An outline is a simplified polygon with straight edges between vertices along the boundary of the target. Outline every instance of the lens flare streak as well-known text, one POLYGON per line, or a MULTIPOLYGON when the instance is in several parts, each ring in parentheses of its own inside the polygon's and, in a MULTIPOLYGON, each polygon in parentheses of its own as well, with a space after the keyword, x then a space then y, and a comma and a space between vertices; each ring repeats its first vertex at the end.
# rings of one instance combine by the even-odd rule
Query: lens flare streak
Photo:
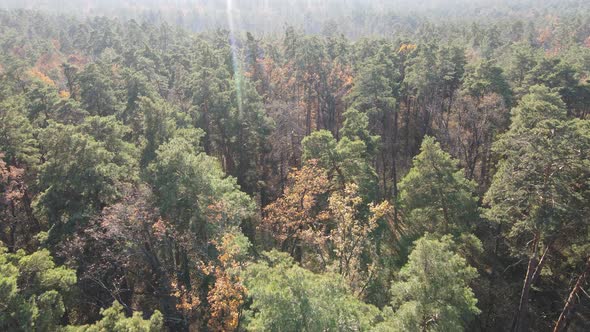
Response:
POLYGON ((233 7, 232 0, 227 0, 226 2, 227 6, 226 7, 228 23, 229 33, 229 40, 230 48, 233 70, 234 83, 236 86, 236 94, 239 114, 243 113, 242 112, 242 92, 241 71, 237 49, 235 34, 235 29, 233 11, 233 7))

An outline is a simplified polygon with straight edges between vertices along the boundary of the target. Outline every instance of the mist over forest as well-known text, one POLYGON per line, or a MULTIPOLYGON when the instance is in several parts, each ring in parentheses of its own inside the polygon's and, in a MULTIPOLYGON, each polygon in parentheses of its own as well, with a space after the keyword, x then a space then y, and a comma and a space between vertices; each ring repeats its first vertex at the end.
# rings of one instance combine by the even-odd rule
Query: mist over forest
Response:
POLYGON ((36 10, 52 13, 64 13, 81 17, 105 16, 159 23, 164 21, 194 31, 204 31, 219 28, 229 28, 228 13, 231 13, 232 23, 236 29, 264 34, 276 35, 287 25, 296 27, 308 33, 321 33, 326 26, 337 25, 347 36, 357 38, 368 35, 385 35, 413 31, 425 22, 438 25, 458 21, 468 24, 474 22, 481 23, 517 21, 544 21, 548 15, 580 17, 588 13, 587 3, 583 0, 443 0, 420 0, 416 1, 396 0, 207 0, 10 0, 4 0, 4 8, 36 10))

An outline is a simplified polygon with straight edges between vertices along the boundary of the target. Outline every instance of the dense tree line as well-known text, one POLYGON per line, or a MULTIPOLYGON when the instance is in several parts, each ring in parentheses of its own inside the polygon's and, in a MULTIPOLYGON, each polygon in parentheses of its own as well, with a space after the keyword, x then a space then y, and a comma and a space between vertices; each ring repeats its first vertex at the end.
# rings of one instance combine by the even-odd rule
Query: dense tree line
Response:
POLYGON ((160 20, 137 21, 103 17, 79 18, 21 10, 0 12, 0 299, 0 330, 144 331, 175 330, 333 331, 584 330, 590 327, 590 301, 586 293, 590 271, 590 83, 590 25, 587 5, 579 4, 583 10, 521 20, 468 23, 457 19, 446 22, 424 16, 394 34, 359 38, 328 23, 320 34, 289 25, 273 36, 219 28, 197 33, 160 20))

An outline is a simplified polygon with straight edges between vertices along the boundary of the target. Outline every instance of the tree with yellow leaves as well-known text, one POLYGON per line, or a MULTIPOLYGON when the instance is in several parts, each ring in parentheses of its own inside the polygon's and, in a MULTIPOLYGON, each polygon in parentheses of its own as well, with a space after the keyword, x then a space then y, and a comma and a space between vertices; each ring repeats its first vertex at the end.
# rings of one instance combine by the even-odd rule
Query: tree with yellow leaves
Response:
POLYGON ((363 254, 370 256, 374 254, 374 244, 371 240, 370 234, 378 225, 378 220, 386 215, 391 209, 391 205, 386 201, 376 205, 369 205, 370 212, 368 217, 363 218, 360 211, 362 200, 358 193, 358 185, 350 183, 346 185, 345 190, 333 193, 329 199, 329 211, 336 225, 329 236, 335 257, 335 264, 338 271, 359 294, 363 292, 372 277, 373 269, 371 262, 363 261, 363 254))
POLYGON ((220 251, 219 260, 219 266, 212 268, 212 273, 216 278, 214 286, 209 290, 207 298, 210 306, 208 323, 208 327, 213 331, 233 331, 237 330, 242 313, 242 308, 246 294, 246 290, 242 283, 242 279, 239 274, 247 257, 249 249, 251 245, 247 238, 240 232, 234 233, 226 233, 222 238, 218 246, 220 251))
POLYGON ((297 261, 301 261, 303 247, 317 249, 323 245, 326 224, 329 216, 325 208, 325 199, 330 189, 330 183, 324 170, 317 166, 316 161, 310 161, 299 170, 292 172, 289 177, 291 184, 285 190, 284 195, 266 207, 261 229, 269 231, 276 241, 277 246, 294 256, 297 261))

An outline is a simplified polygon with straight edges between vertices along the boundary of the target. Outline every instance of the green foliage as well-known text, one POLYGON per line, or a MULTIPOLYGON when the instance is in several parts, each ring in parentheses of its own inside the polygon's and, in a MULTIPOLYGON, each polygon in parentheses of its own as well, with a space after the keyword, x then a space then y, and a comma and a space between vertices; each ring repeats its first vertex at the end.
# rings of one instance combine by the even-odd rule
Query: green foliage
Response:
MULTIPOLYGON (((342 139, 346 139, 350 141, 362 141, 365 145, 365 150, 364 154, 365 158, 369 159, 374 156, 377 150, 377 145, 379 141, 379 136, 372 135, 368 129, 369 121, 367 114, 362 113, 353 108, 349 108, 343 115, 345 119, 340 134, 341 132, 342 139)), ((343 144, 350 144, 349 142, 343 144)))
POLYGON ((267 139, 274 127, 272 119, 265 114, 263 103, 252 82, 244 77, 237 77, 236 92, 237 114, 235 115, 236 129, 233 135, 231 147, 236 157, 237 162, 235 175, 243 190, 248 193, 253 193, 260 190, 260 186, 259 182, 262 177, 260 173, 262 162, 262 157, 271 148, 267 139))
MULTIPOLYGON (((260 5, 207 1, 183 11, 154 0, 144 6, 106 11, 116 0, 105 0, 85 19, 26 10, 0 11, 0 239, 7 247, 0 255, 0 316, 8 322, 0 330, 59 330, 59 323, 94 324, 67 328, 71 330, 321 330, 366 330, 374 327, 378 311, 369 304, 394 306, 380 314, 384 330, 507 330, 520 289, 524 289, 520 312, 531 316, 530 330, 545 330, 557 319, 556 304, 566 297, 589 253, 590 215, 589 112, 590 98, 590 12, 584 0, 524 0, 516 7, 508 0, 449 1, 427 0, 427 5, 396 1, 298 1, 266 0, 260 5), (73 286, 73 271, 56 267, 40 245, 54 251, 78 274, 77 299, 67 295, 73 286), (255 262, 252 254, 273 246, 291 254, 300 266, 274 252, 255 262), (472 293, 467 286, 473 272, 458 255, 482 269, 472 293), (524 288, 520 275, 527 257, 530 263, 524 288), (479 222, 478 205, 483 206, 489 223, 479 222), (150 313, 158 309, 150 322, 131 309, 150 313), (483 313, 470 324, 476 311, 473 292, 483 313), (399 273, 412 245, 417 245, 406 267, 399 273), (515 105, 509 132, 506 109, 515 105), (386 289, 397 272, 391 299, 386 289), (279 32, 277 21, 295 25, 279 32), (339 276, 311 272, 338 271, 339 276), (416 242, 427 231, 434 235, 416 242), (115 300, 112 308, 98 311, 115 300)), ((569 315, 573 330, 586 323, 583 315, 569 315)), ((3 1, 35 9, 32 0, 3 1)), ((66 10, 52 1, 42 1, 54 11, 66 10)))
POLYGON ((26 107, 27 105, 29 119, 40 126, 45 126, 48 120, 52 119, 59 100, 56 88, 53 83, 46 82, 36 78, 32 82, 30 89, 26 94, 26 107))
POLYGON ((340 160, 340 157, 337 152, 337 142, 332 133, 326 130, 321 130, 313 133, 302 140, 303 154, 302 158, 305 160, 317 160, 319 165, 320 166, 325 169, 332 170, 336 168, 340 160))
POLYGON ((360 67, 359 72, 356 77, 350 96, 354 101, 352 106, 364 112, 375 114, 390 112, 395 109, 397 85, 396 81, 399 75, 395 66, 391 55, 395 54, 389 45, 384 45, 375 56, 366 59, 360 67))
POLYGON ((379 137, 371 135, 368 130, 368 116, 350 108, 345 114, 346 118, 342 132, 342 137, 338 142, 329 131, 325 130, 316 131, 302 140, 303 154, 303 161, 317 160, 317 165, 326 170, 332 176, 339 187, 344 188, 345 184, 350 182, 358 184, 360 193, 364 199, 370 200, 375 197, 376 175, 370 161, 379 137))
MULTIPOLYGON (((226 177, 216 158, 211 157, 200 151, 200 147, 196 146, 181 131, 181 135, 175 137, 161 146, 156 152, 156 158, 149 168, 150 181, 154 187, 158 205, 162 214, 170 218, 182 229, 188 229, 199 232, 201 236, 206 236, 205 227, 226 227, 239 225, 240 221, 250 216, 253 209, 253 202, 247 195, 240 191, 235 179, 231 177, 226 177), (212 222, 206 225, 207 220, 212 222)), ((203 133, 199 130, 192 130, 192 139, 198 139, 203 133)))
POLYGON ((50 224, 50 241, 61 239, 83 225, 88 219, 107 205, 120 198, 122 186, 135 180, 137 176, 137 152, 133 145, 124 140, 129 129, 111 117, 89 117, 80 126, 58 124, 52 121, 39 135, 46 161, 41 167, 38 183, 41 193, 36 200, 35 207, 38 215, 50 224))
POLYGON ((517 238, 521 235, 552 237, 564 234, 565 229, 581 231, 580 225, 584 224, 589 212, 590 193, 588 189, 589 161, 585 152, 590 148, 590 124, 588 120, 567 119, 564 105, 559 96, 543 86, 531 87, 531 93, 523 97, 519 105, 513 111, 513 121, 510 129, 494 146, 495 151, 503 157, 493 182, 484 199, 490 206, 485 215, 491 220, 510 224, 510 235, 517 238))
POLYGON ((193 119, 193 125, 204 130, 207 134, 204 140, 205 151, 211 153, 213 148, 222 148, 225 143, 229 143, 226 131, 225 122, 231 119, 230 113, 231 109, 232 88, 232 84, 229 73, 223 64, 219 52, 212 47, 208 42, 201 43, 201 52, 191 76, 186 84, 187 93, 192 99, 191 115, 193 119))
POLYGON ((38 158, 39 156, 38 145, 34 135, 34 130, 24 113, 24 102, 22 98, 14 97, 0 103, 0 149, 4 154, 4 158, 9 164, 16 165, 24 164, 30 166, 34 166, 39 162, 38 158))
POLYGON ((519 43, 512 46, 511 52, 511 56, 509 60, 508 72, 508 76, 515 84, 518 89, 525 83, 525 79, 527 74, 536 65, 537 61, 537 55, 534 49, 530 44, 526 43, 519 43))
MULTIPOLYGON (((142 111, 141 102, 141 98, 148 98, 152 99, 158 96, 153 83, 164 83, 162 82, 150 82, 144 73, 138 70, 150 71, 154 64, 142 64, 136 69, 126 69, 123 73, 126 85, 126 104, 121 116, 124 122, 129 125, 140 123, 143 115, 142 111)), ((135 60, 141 63, 146 59, 142 55, 138 54, 135 60)))
POLYGON ((436 88, 438 78, 436 75, 436 45, 430 43, 420 45, 415 52, 416 56, 412 58, 409 64, 407 72, 404 78, 404 85, 419 99, 423 100, 430 97, 432 93, 436 88))
POLYGON ((216 50, 207 42, 202 42, 201 56, 197 59, 193 73, 186 84, 186 93, 192 98, 192 106, 190 112, 193 119, 193 125, 205 131, 203 142, 205 150, 208 154, 217 155, 221 157, 223 169, 230 174, 236 176, 243 190, 250 194, 259 190, 259 178, 258 171, 261 165, 260 155, 268 150, 268 143, 266 139, 273 127, 272 120, 264 113, 263 105, 253 83, 237 70, 232 76, 223 62, 224 49, 216 50))
POLYGON ((415 242, 415 247, 410 255, 408 263, 401 269, 398 279, 394 280, 391 288, 393 312, 390 308, 384 311, 385 321, 376 327, 376 331, 462 331, 473 318, 480 313, 475 296, 468 284, 478 276, 476 270, 468 265, 462 257, 452 251, 452 241, 450 237, 444 237, 440 239, 427 235, 415 242))
POLYGON ((145 168, 156 156, 156 151, 160 145, 168 141, 172 136, 176 128, 173 117, 173 112, 170 105, 161 99, 153 99, 145 97, 140 97, 138 101, 138 107, 143 117, 143 137, 145 140, 145 145, 143 148, 140 165, 145 168))
POLYGON ((493 60, 486 60, 473 65, 469 66, 465 76, 463 88, 469 95, 477 98, 481 98, 485 95, 491 93, 495 93, 503 97, 506 104, 510 105, 512 101, 512 93, 510 87, 503 74, 503 69, 497 66, 493 60))
POLYGON ((545 86, 538 85, 530 87, 529 93, 522 98, 519 104, 512 112, 512 117, 511 132, 516 134, 520 132, 532 129, 548 120, 558 120, 562 121, 566 119, 566 113, 565 106, 558 94, 552 92, 545 86))
POLYGON ((44 249, 27 255, 21 250, 14 254, 8 253, 5 247, 0 243, 0 297, 2 301, 0 308, 0 329, 7 331, 29 331, 33 330, 46 331, 55 330, 61 321, 65 311, 64 302, 76 281, 75 271, 64 267, 56 267, 48 250, 44 249))
MULTIPOLYGON (((408 66, 406 76, 404 77, 402 89, 412 89, 418 99, 427 100, 433 97, 432 93, 441 93, 443 98, 448 98, 452 99, 455 92, 460 86, 462 82, 466 64, 465 51, 462 47, 454 45, 438 45, 434 43, 426 43, 419 46, 408 62, 408 66)), ((400 49, 400 52, 412 52, 416 45, 408 49, 406 44, 406 50, 400 49)))
POLYGON ((106 64, 90 64, 80 74, 79 78, 81 102, 84 109, 91 115, 96 115, 105 116, 118 114, 122 108, 122 104, 116 94, 115 88, 111 72, 106 64))
POLYGON ((135 311, 131 317, 126 317, 122 306, 119 302, 115 301, 111 307, 100 311, 103 318, 99 321, 91 325, 77 326, 68 326, 62 329, 65 332, 100 332, 104 331, 115 332, 156 332, 163 331, 164 327, 162 314, 158 311, 154 312, 149 319, 143 319, 142 314, 135 311))
POLYGON ((441 149, 440 144, 431 137, 425 137, 422 144, 421 151, 414 159, 413 166, 399 184, 399 201, 405 223, 410 230, 413 236, 420 236, 425 232, 432 232, 440 234, 457 234, 471 230, 478 219, 477 200, 475 193, 475 183, 466 179, 462 170, 458 168, 457 161, 441 149))
POLYGON ((578 74, 572 65, 563 61, 558 57, 542 57, 527 75, 528 86, 533 86, 537 84, 544 85, 559 92, 561 96, 568 106, 569 106, 575 97, 575 89, 578 85, 580 81, 578 74))
POLYGON ((245 273, 245 284, 252 299, 251 311, 247 312, 246 323, 246 328, 253 331, 364 331, 370 329, 378 312, 376 308, 361 302, 352 295, 338 275, 330 274, 317 275, 304 269, 295 264, 287 254, 272 251, 265 254, 265 260, 248 267, 245 273))

